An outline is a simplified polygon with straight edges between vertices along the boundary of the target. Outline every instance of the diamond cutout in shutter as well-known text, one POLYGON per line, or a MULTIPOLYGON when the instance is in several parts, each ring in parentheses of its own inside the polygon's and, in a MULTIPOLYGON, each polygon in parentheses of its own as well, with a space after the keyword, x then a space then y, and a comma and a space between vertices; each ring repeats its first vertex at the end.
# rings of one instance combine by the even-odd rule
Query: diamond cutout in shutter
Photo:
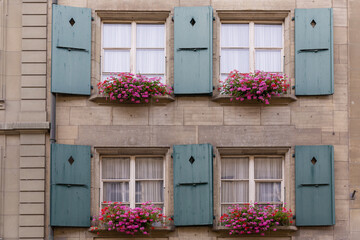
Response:
POLYGON ((192 155, 189 160, 189 161, 192 165, 195 161, 195 160, 192 155))
POLYGON ((190 22, 191 25, 194 26, 196 22, 193 17, 190 22))
POLYGON ((68 161, 70 164, 71 166, 73 164, 75 160, 74 160, 72 156, 70 156, 70 159, 69 157, 68 161))
POLYGON ((313 28, 317 25, 316 24, 315 20, 311 20, 313 21, 310 23, 313 28))
POLYGON ((75 23, 75 21, 72 17, 69 21, 69 22, 72 27, 75 23))
POLYGON ((315 165, 317 161, 315 157, 313 157, 311 161, 312 164, 315 165))

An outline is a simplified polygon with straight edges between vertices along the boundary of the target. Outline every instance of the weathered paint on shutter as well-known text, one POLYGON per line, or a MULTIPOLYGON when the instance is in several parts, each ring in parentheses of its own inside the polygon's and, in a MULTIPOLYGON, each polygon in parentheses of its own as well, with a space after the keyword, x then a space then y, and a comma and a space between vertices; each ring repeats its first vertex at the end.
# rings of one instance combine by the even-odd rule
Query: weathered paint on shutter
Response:
POLYGON ((81 8, 57 5, 53 4, 52 19, 52 54, 51 58, 52 68, 52 78, 51 91, 54 93, 60 93, 86 95, 90 95, 91 61, 91 9, 87 8, 81 8))
POLYGON ((213 89, 212 76, 212 45, 213 11, 212 7, 208 6, 204 7, 175 7, 174 12, 174 94, 212 94, 213 89))
POLYGON ((295 181, 296 187, 296 226, 310 226, 335 225, 335 213, 334 182, 334 153, 333 146, 329 145, 322 145, 320 146, 295 146, 295 163, 296 171, 295 181))
POLYGON ((212 146, 209 144, 195 144, 193 145, 174 145, 173 151, 174 171, 174 222, 175 226, 210 225, 213 225, 213 161, 212 146))
POLYGON ((333 44, 333 16, 331 8, 321 9, 316 8, 312 9, 295 9, 295 95, 329 95, 334 93, 333 44))
POLYGON ((91 159, 90 146, 69 145, 57 144, 51 144, 51 207, 50 226, 57 226, 82 227, 90 227, 90 209, 91 171, 91 159))

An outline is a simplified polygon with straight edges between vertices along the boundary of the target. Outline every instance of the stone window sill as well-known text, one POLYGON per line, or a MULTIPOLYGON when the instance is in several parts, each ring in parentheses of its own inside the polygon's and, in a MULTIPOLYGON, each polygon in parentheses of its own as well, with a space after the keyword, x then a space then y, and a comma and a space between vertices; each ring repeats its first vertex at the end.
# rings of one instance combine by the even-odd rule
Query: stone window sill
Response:
MULTIPOLYGON (((151 231, 149 235, 145 235, 140 233, 137 233, 133 235, 135 237, 155 237, 162 236, 166 235, 175 230, 175 228, 172 224, 171 226, 157 226, 152 230, 151 231)), ((91 228, 88 229, 89 232, 101 237, 110 237, 114 236, 115 237, 122 237, 127 238, 132 237, 132 235, 127 234, 119 232, 108 231, 104 229, 91 230, 93 229, 91 228)))
MULTIPOLYGON (((223 105, 233 105, 246 104, 250 104, 254 105, 255 104, 263 104, 265 103, 261 103, 256 100, 247 100, 241 101, 235 100, 235 99, 231 101, 232 97, 228 95, 223 95, 218 93, 213 95, 212 100, 213 101, 219 103, 223 105)), ((276 96, 273 97, 269 100, 270 104, 268 105, 285 105, 297 101, 297 99, 295 95, 289 94, 282 94, 284 95, 276 96)))
MULTIPOLYGON (((264 236, 262 236, 259 234, 251 234, 251 236, 261 237, 281 236, 290 236, 298 230, 299 229, 295 226, 278 226, 277 228, 276 226, 276 231, 273 231, 272 229, 267 232, 266 231, 264 236)), ((213 229, 213 231, 218 233, 221 237, 249 237, 250 235, 244 234, 246 235, 229 235, 229 228, 222 226, 214 226, 213 229)))
POLYGON ((160 96, 152 97, 148 103, 139 103, 139 104, 127 101, 125 102, 121 102, 117 100, 110 100, 106 97, 100 94, 95 94, 90 97, 89 100, 99 104, 100 105, 120 105, 124 104, 137 105, 159 104, 164 104, 169 103, 175 101, 175 98, 172 96, 167 95, 165 96, 160 96))

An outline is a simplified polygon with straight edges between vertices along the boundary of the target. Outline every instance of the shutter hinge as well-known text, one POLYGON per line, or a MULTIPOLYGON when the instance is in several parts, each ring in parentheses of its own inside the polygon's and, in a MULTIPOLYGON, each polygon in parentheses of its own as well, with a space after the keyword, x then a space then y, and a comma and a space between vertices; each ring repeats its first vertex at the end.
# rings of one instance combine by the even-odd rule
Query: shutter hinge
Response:
POLYGON ((295 158, 295 154, 293 154, 292 157, 295 158))
POLYGON ((213 219, 216 219, 215 215, 213 215, 213 219))
POLYGON ((213 19, 214 22, 216 20, 214 16, 213 19))
POLYGON ((291 89, 295 89, 295 85, 291 87, 293 88, 291 89))
POLYGON ((173 154, 171 154, 171 158, 173 158, 173 154))
POLYGON ((291 218, 296 219, 296 215, 292 215, 294 216, 291 218))
POLYGON ((351 200, 355 200, 355 195, 357 191, 355 189, 351 195, 351 200))
POLYGON ((172 18, 172 22, 174 22, 174 17, 172 16, 171 20, 172 18))
POLYGON ((90 154, 91 158, 93 158, 93 154, 90 154))
POLYGON ((95 89, 94 88, 93 85, 90 86, 91 90, 95 89))
POLYGON ((94 17, 91 17, 91 21, 94 21, 95 20, 94 17))
POLYGON ((290 20, 295 21, 295 17, 291 17, 293 18, 290 20))

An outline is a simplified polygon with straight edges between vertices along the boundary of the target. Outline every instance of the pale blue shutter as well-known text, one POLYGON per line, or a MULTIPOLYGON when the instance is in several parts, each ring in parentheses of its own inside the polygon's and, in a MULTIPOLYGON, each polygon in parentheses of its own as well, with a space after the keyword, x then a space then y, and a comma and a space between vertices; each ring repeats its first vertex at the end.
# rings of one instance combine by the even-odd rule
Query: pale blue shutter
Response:
POLYGON ((53 4, 52 19, 52 51, 51 60, 52 78, 51 91, 54 93, 60 93, 86 95, 90 95, 91 88, 90 84, 91 76, 91 9, 57 5, 53 4))
POLYGON ((328 8, 324 9, 315 8, 313 9, 295 9, 295 95, 328 95, 333 94, 334 90, 333 47, 333 30, 332 9, 328 8))

